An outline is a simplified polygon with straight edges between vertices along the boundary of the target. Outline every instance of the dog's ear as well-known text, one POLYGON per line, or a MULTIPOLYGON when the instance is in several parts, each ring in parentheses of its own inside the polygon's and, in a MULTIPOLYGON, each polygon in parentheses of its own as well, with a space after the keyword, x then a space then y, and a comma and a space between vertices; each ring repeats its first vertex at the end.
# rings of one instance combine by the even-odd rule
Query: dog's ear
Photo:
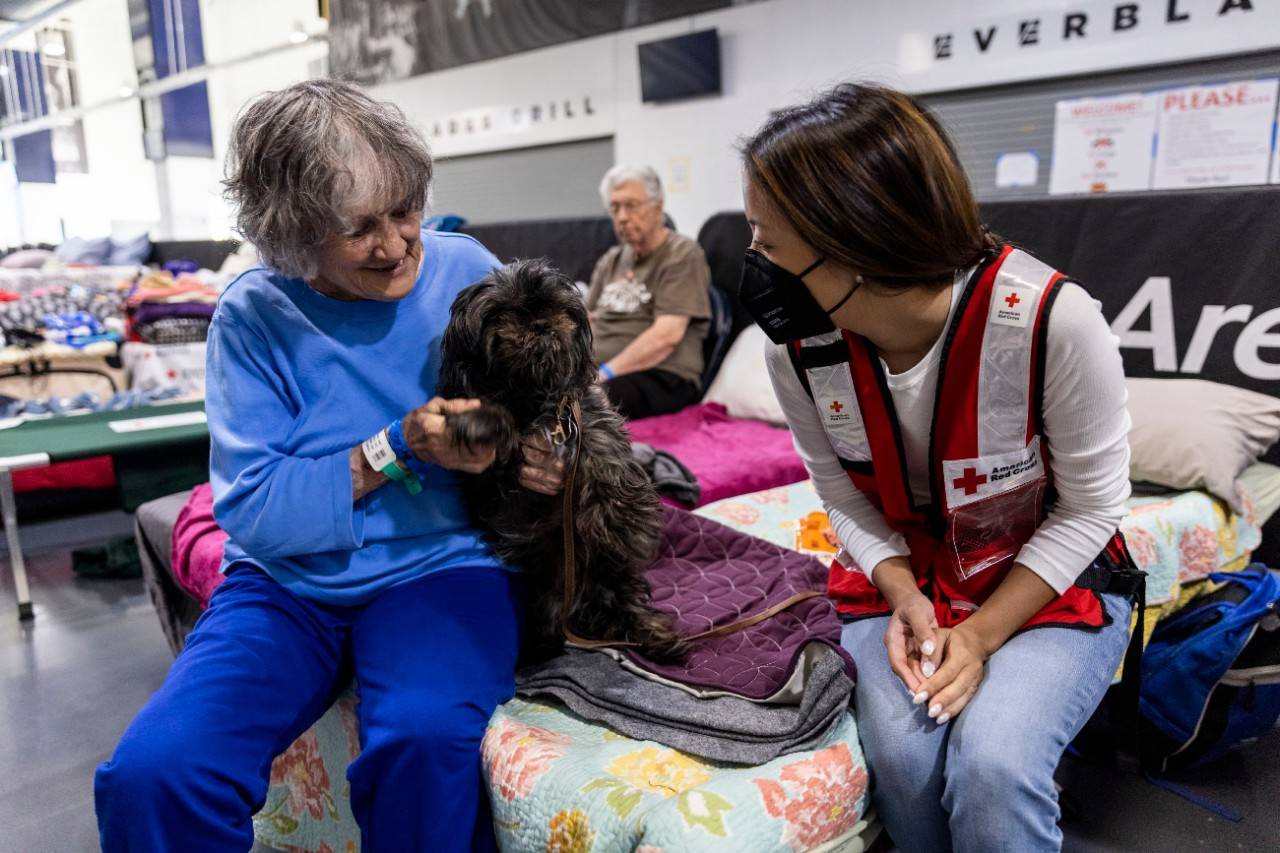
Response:
POLYGON ((487 278, 460 291, 451 305, 450 318, 441 340, 441 371, 439 386, 449 394, 460 396, 471 396, 468 363, 476 354, 482 351, 482 336, 485 323, 485 313, 481 308, 486 292, 493 287, 487 278))
POLYGON ((593 334, 585 297, 572 280, 556 271, 556 283, 563 291, 561 302, 564 310, 577 329, 577 335, 573 345, 575 368, 575 385, 582 389, 588 388, 594 385, 598 370, 594 354, 593 334))

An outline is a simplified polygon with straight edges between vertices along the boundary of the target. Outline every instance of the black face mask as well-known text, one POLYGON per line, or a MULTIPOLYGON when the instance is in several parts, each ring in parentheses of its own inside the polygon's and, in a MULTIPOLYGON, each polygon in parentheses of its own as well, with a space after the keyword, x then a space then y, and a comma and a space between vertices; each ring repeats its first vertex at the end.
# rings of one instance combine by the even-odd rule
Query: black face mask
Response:
POLYGON ((858 288, 858 284, 853 285, 848 294, 829 310, 821 308, 802 281, 804 277, 826 260, 820 258, 798 274, 791 273, 775 264, 757 251, 748 249, 745 256, 738 297, 746 310, 774 343, 784 344, 834 331, 835 327, 829 316, 843 306, 858 288))

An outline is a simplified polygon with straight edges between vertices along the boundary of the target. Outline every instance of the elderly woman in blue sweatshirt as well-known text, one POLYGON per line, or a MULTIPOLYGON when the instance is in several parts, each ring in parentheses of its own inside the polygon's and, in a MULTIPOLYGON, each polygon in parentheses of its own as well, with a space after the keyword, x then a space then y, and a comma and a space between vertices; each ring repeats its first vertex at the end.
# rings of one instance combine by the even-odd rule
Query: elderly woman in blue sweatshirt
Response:
MULTIPOLYGON (((94 788, 104 851, 246 851, 253 845, 252 815, 264 804, 271 761, 317 719, 354 674, 358 686, 361 753, 349 768, 350 798, 366 852, 481 850, 494 845, 480 772, 479 743, 492 709, 512 694, 520 614, 516 584, 467 519, 455 472, 480 472, 492 462, 492 450, 470 455, 448 443, 443 416, 477 403, 434 398, 442 335, 455 294, 497 266, 494 256, 469 237, 420 230, 432 165, 426 146, 395 107, 374 101, 354 85, 313 80, 263 97, 243 112, 234 129, 227 184, 243 235, 257 246, 265 263, 232 282, 220 300, 209 333, 207 395, 215 517, 228 533, 221 584, 162 686, 126 731, 112 760, 99 767, 94 788)), ((550 457, 529 446, 523 484, 548 494, 559 490, 560 470, 550 457)))

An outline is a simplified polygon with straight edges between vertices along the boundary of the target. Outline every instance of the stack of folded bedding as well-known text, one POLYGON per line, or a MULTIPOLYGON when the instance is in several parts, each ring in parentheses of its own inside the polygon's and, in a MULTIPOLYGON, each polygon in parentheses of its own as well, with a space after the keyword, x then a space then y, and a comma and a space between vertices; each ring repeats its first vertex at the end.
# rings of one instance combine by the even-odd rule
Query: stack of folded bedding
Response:
POLYGON ((525 697, 554 697, 579 716, 637 739, 651 740, 709 760, 760 765, 782 754, 810 749, 827 735, 847 711, 856 673, 853 662, 839 645, 840 621, 830 602, 822 595, 796 600, 801 594, 825 590, 826 569, 815 560, 678 509, 667 508, 659 556, 647 574, 656 607, 672 616, 678 633, 689 636, 730 625, 777 607, 783 608, 770 617, 730 633, 697 639, 689 656, 678 664, 652 660, 633 650, 574 651, 519 672, 516 689, 525 697))
POLYGON ((127 299, 127 310, 130 340, 150 344, 175 344, 204 342, 207 338, 207 332, 218 298, 218 291, 193 275, 185 274, 175 276, 166 271, 153 273, 139 281, 127 299))
POLYGON ((700 696, 677 685, 650 678, 622 666, 611 656, 593 651, 572 650, 542 666, 519 673, 516 690, 525 697, 553 698, 582 719, 601 724, 630 738, 657 742, 690 755, 717 762, 759 765, 785 754, 815 749, 846 716, 853 684, 846 661, 832 648, 821 646, 805 657, 803 687, 797 704, 772 704, 743 698, 726 691, 718 695, 700 696))

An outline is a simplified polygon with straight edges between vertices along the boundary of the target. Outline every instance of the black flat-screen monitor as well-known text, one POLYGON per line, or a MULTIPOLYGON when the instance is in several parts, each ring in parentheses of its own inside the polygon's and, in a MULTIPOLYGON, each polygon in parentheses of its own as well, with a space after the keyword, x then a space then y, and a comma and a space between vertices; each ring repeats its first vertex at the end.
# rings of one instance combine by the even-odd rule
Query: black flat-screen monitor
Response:
POLYGON ((643 102, 661 102, 721 92, 721 80, 718 32, 715 28, 638 45, 642 98, 643 102))

